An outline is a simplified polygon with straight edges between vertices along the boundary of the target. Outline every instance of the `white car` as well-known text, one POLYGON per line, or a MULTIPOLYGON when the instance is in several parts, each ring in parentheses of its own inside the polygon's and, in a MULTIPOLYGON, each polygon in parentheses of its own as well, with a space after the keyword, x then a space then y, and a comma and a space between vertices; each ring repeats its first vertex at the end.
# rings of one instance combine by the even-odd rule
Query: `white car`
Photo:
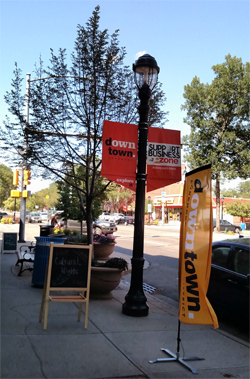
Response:
POLYGON ((49 221, 48 218, 48 213, 46 212, 40 212, 40 213, 42 220, 43 221, 48 222, 49 221))
POLYGON ((117 223, 118 221, 119 220, 120 220, 125 218, 124 214, 118 213, 114 213, 110 216, 109 221, 117 223))
POLYGON ((111 217, 110 213, 106 212, 104 212, 99 216, 99 220, 106 221, 110 221, 110 215, 111 217))

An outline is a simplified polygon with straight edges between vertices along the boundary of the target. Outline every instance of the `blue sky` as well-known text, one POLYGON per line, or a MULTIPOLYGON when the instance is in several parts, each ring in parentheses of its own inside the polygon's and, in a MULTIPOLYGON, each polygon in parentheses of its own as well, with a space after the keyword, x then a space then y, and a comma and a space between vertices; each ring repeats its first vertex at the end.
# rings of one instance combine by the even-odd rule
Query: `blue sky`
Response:
POLYGON ((22 70, 24 79, 28 71, 34 79, 34 65, 39 59, 40 53, 45 64, 49 64, 50 47, 56 52, 59 48, 66 48, 69 57, 73 49, 78 24, 85 25, 96 5, 100 5, 100 29, 107 28, 110 34, 119 29, 119 36, 120 46, 125 46, 127 53, 125 63, 132 68, 137 53, 146 52, 155 57, 160 68, 159 79, 163 84, 163 89, 167 97, 164 109, 169 112, 169 121, 165 128, 180 130, 182 136, 189 133, 189 127, 182 122, 186 114, 179 109, 184 102, 184 85, 189 84, 196 75, 203 83, 211 83, 214 77, 212 69, 213 65, 223 63, 227 54, 241 58, 243 62, 250 61, 250 2, 238 0, 205 1, 201 0, 193 1, 143 0, 139 1, 133 0, 100 1, 90 0, 67 1, 55 0, 39 0, 23 1, 1 0, 0 5, 1 40, 0 47, 0 123, 8 111, 3 99, 5 92, 11 89, 10 85, 15 61, 22 70))

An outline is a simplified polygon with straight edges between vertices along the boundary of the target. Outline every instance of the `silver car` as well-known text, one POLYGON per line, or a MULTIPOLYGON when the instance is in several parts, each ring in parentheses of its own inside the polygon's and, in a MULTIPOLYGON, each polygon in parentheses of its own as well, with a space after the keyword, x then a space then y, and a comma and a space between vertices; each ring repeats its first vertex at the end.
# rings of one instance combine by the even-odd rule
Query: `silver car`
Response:
MULTIPOLYGON (((98 219, 94 222, 93 223, 93 232, 97 233, 98 234, 102 233, 105 234, 111 234, 117 231, 117 227, 115 223, 98 219)), ((79 221, 70 219, 66 221, 64 221, 60 218, 60 214, 58 218, 58 223, 68 229, 72 230, 76 230, 80 231, 81 229, 81 224, 79 221)), ((82 221, 82 232, 85 233, 87 232, 87 228, 86 221, 82 221)))
POLYGON ((28 222, 31 223, 42 223, 42 219, 40 213, 38 212, 31 212, 28 216, 28 222))
POLYGON ((93 224, 93 231, 98 234, 102 233, 105 234, 111 234, 117 231, 117 227, 115 223, 114 222, 99 220, 101 219, 97 219, 93 224))

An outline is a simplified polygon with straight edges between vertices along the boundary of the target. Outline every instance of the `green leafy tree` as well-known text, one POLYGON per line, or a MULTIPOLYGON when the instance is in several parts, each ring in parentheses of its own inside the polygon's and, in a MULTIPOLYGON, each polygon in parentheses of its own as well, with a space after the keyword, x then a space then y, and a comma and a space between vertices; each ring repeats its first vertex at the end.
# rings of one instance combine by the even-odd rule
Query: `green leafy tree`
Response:
POLYGON ((237 187, 238 195, 237 197, 248 199, 250 199, 250 180, 243 182, 238 185, 237 187))
POLYGON ((15 198, 13 198, 9 197, 8 199, 3 202, 3 204, 4 208, 10 210, 10 211, 14 211, 16 208, 16 211, 19 211, 20 207, 20 198, 16 198, 16 205, 15 202, 15 198))
POLYGON ((27 209, 32 211, 36 210, 36 206, 38 206, 38 209, 41 210, 44 208, 55 208, 59 197, 58 191, 58 187, 57 183, 52 183, 47 189, 43 189, 43 190, 32 193, 31 197, 27 197, 26 207, 27 209))
POLYGON ((237 189, 232 189, 224 190, 225 189, 221 190, 221 194, 225 197, 234 198, 240 197, 238 195, 237 189))
POLYGON ((59 197, 58 191, 58 187, 57 183, 53 183, 46 189, 44 189, 38 192, 37 195, 38 195, 40 200, 41 208, 46 207, 51 208, 55 208, 57 202, 59 197))
POLYGON ((187 111, 187 115, 184 121, 191 127, 191 132, 189 136, 185 136, 182 141, 185 146, 185 158, 191 169, 208 164, 212 164, 212 176, 216 183, 216 191, 217 229, 219 229, 220 182, 223 178, 230 179, 234 179, 238 177, 245 179, 249 178, 250 166, 250 128, 249 119, 250 109, 249 105, 250 101, 250 63, 243 64, 241 59, 227 55, 224 63, 216 65, 212 67, 215 77, 211 84, 205 84, 201 83, 199 78, 195 76, 190 85, 185 86, 184 98, 186 99, 185 103, 181 108, 187 111))
MULTIPOLYGON (((58 202, 56 205, 57 209, 60 209, 64 211, 63 216, 64 219, 67 220, 71 219, 80 221, 86 220, 83 213, 81 211, 80 203, 78 194, 76 188, 72 184, 68 184, 68 182, 73 182, 72 177, 70 172, 68 171, 67 175, 69 175, 66 181, 62 181, 58 182, 58 189, 59 197, 58 202)), ((100 195, 95 197, 92 208, 92 218, 95 219, 99 216, 102 203, 107 199, 107 195, 108 191, 100 191, 100 195)), ((83 176, 83 172, 85 168, 82 166, 78 166, 80 167, 75 168, 79 177, 83 176)), ((101 189, 104 185, 102 176, 100 176, 98 182, 96 183, 96 187, 101 189)), ((77 187, 83 186, 83 183, 78 183, 77 187)))
POLYGON ((241 198, 250 199, 250 181, 246 181, 241 183, 234 189, 232 189, 230 188, 226 190, 224 189, 220 192, 222 193, 224 197, 239 198, 241 198))
MULTIPOLYGON (((97 6, 85 26, 78 25, 74 49, 71 55, 71 67, 67 66, 68 60, 65 49, 60 49, 57 56, 51 48, 50 66, 45 69, 41 58, 36 68, 36 78, 51 77, 51 79, 41 80, 30 84, 30 118, 29 123, 25 122, 24 115, 24 97, 22 93, 22 75, 16 64, 12 86, 12 91, 7 93, 5 97, 10 113, 16 117, 17 123, 7 118, 0 132, 3 143, 8 155, 13 151, 17 151, 34 167, 38 167, 37 172, 46 176, 50 175, 57 180, 65 181, 76 189, 81 211, 87 222, 88 243, 92 243, 92 210, 94 199, 99 197, 109 184, 103 184, 101 188, 97 184, 100 178, 102 139, 101 141, 103 119, 128 123, 137 123, 138 119, 137 104, 139 103, 131 69, 124 65, 125 48, 119 47, 118 30, 109 36, 107 29, 100 30, 99 24, 100 16, 100 10, 97 6), (85 167, 81 175, 75 169, 80 166, 85 167), (70 168, 70 175, 65 175, 65 167, 70 168), (28 148, 21 148, 24 140, 28 148)), ((152 94, 149 122, 151 126, 163 126, 167 114, 160 109, 166 98, 158 82, 152 94)))
POLYGON ((13 181, 13 174, 12 170, 8 167, 2 164, 0 164, 0 207, 3 207, 4 205, 4 201, 8 199, 10 196, 10 192, 13 188, 14 190, 13 181))
POLYGON ((242 201, 238 201, 231 203, 232 204, 226 206, 227 213, 231 215, 241 217, 241 218, 246 217, 250 217, 250 204, 242 201))
MULTIPOLYGON (((59 196, 56 183, 52 183, 49 187, 49 188, 36 192, 31 195, 31 197, 28 197, 26 203, 26 209, 32 211, 36 210, 36 206, 40 207, 37 209, 41 210, 45 207, 50 208, 54 208, 56 203, 59 196)), ((15 199, 10 197, 5 201, 4 200, 4 205, 7 209, 14 210, 15 199)), ((16 211, 20 210, 20 198, 16 198, 16 211)))
POLYGON ((131 204, 133 200, 133 192, 128 189, 124 187, 122 187, 117 184, 113 182, 114 183, 111 183, 106 192, 107 198, 106 204, 107 203, 109 207, 110 213, 119 213, 123 210, 123 205, 127 205, 127 206, 131 204))
MULTIPOLYGON (((58 186, 58 190, 59 196, 58 201, 56 204, 56 209, 61 210, 63 210, 63 219, 66 220, 71 219, 75 219, 76 214, 75 213, 73 209, 73 204, 74 200, 72 192, 72 186, 71 186, 67 183, 63 181, 59 181, 57 182, 58 186)), ((78 203, 79 205, 79 201, 77 197, 78 203)))

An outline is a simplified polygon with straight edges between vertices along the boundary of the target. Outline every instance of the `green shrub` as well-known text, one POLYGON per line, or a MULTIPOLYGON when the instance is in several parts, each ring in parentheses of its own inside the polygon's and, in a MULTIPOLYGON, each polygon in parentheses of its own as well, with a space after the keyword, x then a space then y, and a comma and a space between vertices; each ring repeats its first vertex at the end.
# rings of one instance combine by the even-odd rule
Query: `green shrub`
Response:
POLYGON ((91 262, 92 267, 102 267, 117 268, 123 271, 124 271, 128 270, 128 266, 127 261, 122 258, 120 258, 114 257, 116 258, 111 258, 104 262, 101 262, 97 260, 93 259, 92 260, 92 264, 91 262))
POLYGON ((72 230, 72 234, 73 236, 77 236, 81 234, 80 232, 76 230, 72 230))
POLYGON ((65 242, 63 243, 67 244, 69 243, 73 243, 77 244, 82 243, 86 244, 87 242, 87 235, 83 235, 80 234, 76 235, 69 235, 67 236, 65 242))
POLYGON ((63 232, 66 237, 71 235, 71 230, 69 229, 64 229, 64 231, 63 232))

